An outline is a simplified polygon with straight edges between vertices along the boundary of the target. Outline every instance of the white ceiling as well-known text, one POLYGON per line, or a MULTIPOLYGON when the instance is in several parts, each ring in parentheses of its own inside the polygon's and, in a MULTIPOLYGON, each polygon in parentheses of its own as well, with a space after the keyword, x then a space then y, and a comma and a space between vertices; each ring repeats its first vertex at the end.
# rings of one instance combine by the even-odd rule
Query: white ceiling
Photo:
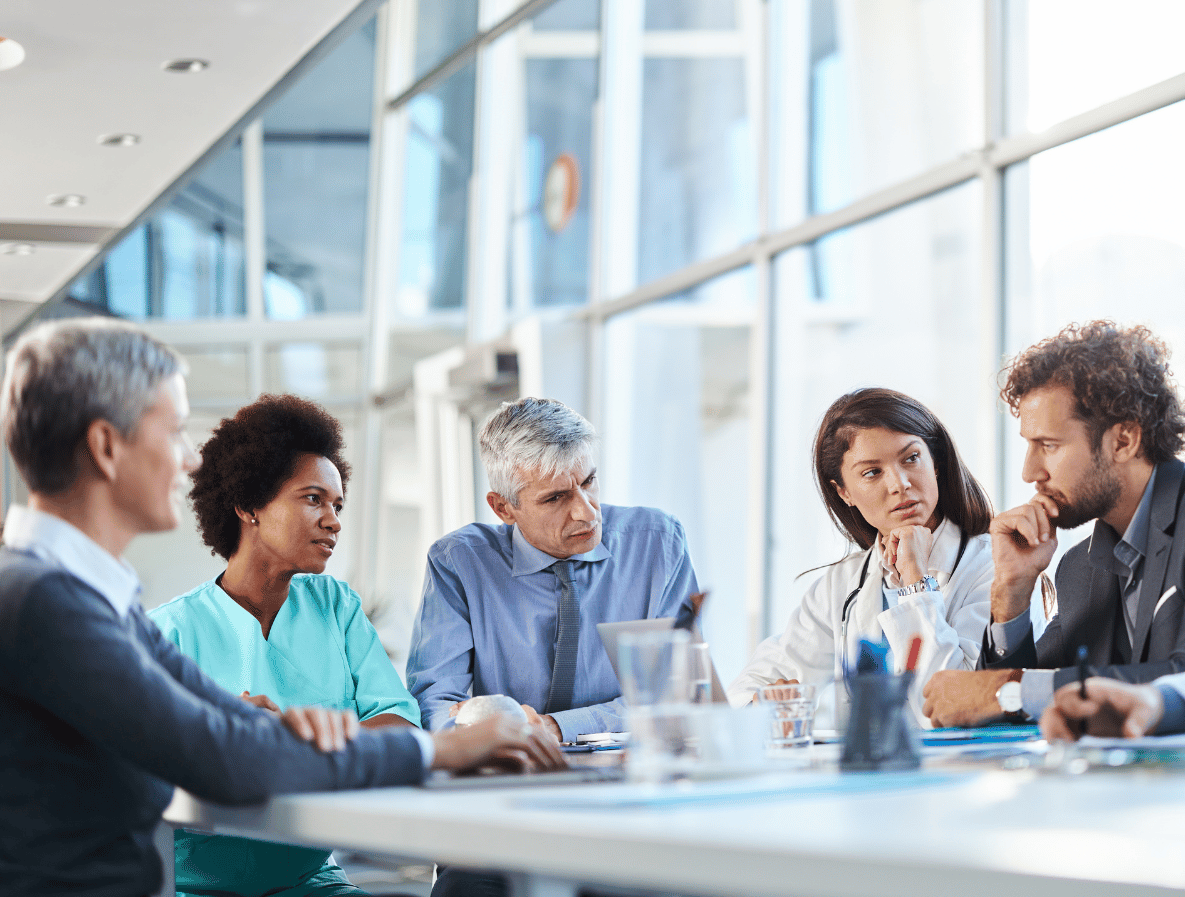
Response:
POLYGON ((236 132, 291 80, 376 10, 380 0, 4 0, 0 5, 0 35, 18 41, 27 52, 24 63, 0 74, 0 300, 40 303, 55 296, 107 245, 133 225, 221 139, 236 132), (183 75, 163 70, 162 64, 181 57, 209 60, 208 70, 183 75), (135 133, 142 139, 135 147, 100 146, 99 137, 114 133, 135 133), (49 206, 48 195, 80 193, 87 201, 77 209, 49 206), (4 246, 13 243, 33 244, 32 255, 4 254, 4 246))

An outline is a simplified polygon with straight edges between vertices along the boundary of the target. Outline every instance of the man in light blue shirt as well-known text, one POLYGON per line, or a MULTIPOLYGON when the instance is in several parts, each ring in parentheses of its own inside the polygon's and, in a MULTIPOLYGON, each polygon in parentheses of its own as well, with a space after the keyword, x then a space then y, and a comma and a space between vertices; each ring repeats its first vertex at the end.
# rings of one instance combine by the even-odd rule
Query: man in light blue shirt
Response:
POLYGON ((674 616, 683 601, 698 589, 681 524, 669 515, 653 509, 601 506, 594 456, 597 434, 585 419, 559 401, 527 398, 503 405, 480 432, 481 455, 492 487, 486 498, 502 525, 470 524, 438 540, 429 551, 422 604, 414 630, 407 672, 408 687, 419 702, 424 726, 435 730, 447 724, 462 702, 476 695, 507 694, 538 715, 560 741, 571 741, 583 733, 624 730, 620 688, 596 630, 596 623, 674 616))

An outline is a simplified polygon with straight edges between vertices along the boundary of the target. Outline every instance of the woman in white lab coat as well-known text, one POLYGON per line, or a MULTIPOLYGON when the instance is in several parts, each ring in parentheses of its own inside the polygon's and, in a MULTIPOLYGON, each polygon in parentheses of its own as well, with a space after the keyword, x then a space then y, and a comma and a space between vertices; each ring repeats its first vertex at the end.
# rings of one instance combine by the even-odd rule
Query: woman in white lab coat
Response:
POLYGON ((909 702, 919 725, 930 725, 922 713, 922 688, 934 672, 943 669, 975 669, 989 615, 993 569, 988 528, 993 512, 986 493, 964 465, 946 428, 922 403, 889 389, 867 388, 842 396, 827 410, 814 441, 814 468, 818 487, 834 524, 859 550, 826 567, 821 578, 809 588, 781 635, 766 639, 727 691, 734 706, 750 702, 759 687, 780 682, 835 683, 822 694, 815 727, 827 728, 845 719, 848 696, 841 671, 854 665, 859 639, 887 640, 894 672, 903 670, 914 635, 923 639, 909 702))

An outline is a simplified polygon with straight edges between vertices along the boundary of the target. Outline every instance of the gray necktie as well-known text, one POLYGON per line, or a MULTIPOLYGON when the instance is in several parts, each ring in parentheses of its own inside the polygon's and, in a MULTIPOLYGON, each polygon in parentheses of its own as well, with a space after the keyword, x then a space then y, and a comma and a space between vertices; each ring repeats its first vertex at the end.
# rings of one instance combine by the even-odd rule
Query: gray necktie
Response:
POLYGON ((558 608, 558 618, 553 667, 549 693, 544 713, 550 713, 571 708, 577 660, 580 623, 580 611, 576 589, 572 576, 572 563, 562 559, 551 566, 560 584, 561 592, 558 608))

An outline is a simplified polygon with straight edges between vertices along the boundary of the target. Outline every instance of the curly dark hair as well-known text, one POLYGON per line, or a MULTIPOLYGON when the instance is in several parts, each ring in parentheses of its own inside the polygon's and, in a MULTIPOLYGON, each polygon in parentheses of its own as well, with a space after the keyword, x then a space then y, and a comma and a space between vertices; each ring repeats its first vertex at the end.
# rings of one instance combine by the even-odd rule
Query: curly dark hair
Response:
POLYGON ((939 497, 936 510, 942 518, 953 520, 968 537, 987 532, 993 513, 991 503, 984 489, 966 467, 949 432, 937 417, 922 403, 900 392, 883 388, 863 388, 844 395, 831 404, 819 426, 814 443, 814 467, 817 487, 832 520, 844 535, 862 549, 869 549, 875 542, 879 533, 854 506, 847 506, 831 483, 843 484, 842 467, 843 458, 860 430, 878 428, 919 437, 924 441, 934 462, 939 497))
POLYGON ((1170 353, 1166 345, 1144 326, 1122 328, 1110 321, 1101 320, 1069 325, 1055 335, 1021 352, 1003 370, 1004 383, 1000 394, 1014 415, 1019 415, 1019 406, 1024 397, 1034 390, 1049 386, 1069 388, 1075 399, 1075 415, 1085 423, 1093 451, 1099 451, 1103 434, 1116 423, 1137 422, 1141 429, 1141 454, 1153 464, 1173 459, 1182 448, 1185 418, 1168 363, 1170 353))
POLYGON ((217 555, 229 559, 239 547, 240 523, 235 508, 255 512, 274 499, 285 481, 291 476, 300 454, 312 454, 327 458, 340 472, 344 492, 351 469, 342 456, 343 444, 341 424, 321 406, 293 395, 263 395, 256 401, 242 408, 233 416, 222 420, 201 448, 202 464, 194 474, 190 496, 204 543, 217 555))

